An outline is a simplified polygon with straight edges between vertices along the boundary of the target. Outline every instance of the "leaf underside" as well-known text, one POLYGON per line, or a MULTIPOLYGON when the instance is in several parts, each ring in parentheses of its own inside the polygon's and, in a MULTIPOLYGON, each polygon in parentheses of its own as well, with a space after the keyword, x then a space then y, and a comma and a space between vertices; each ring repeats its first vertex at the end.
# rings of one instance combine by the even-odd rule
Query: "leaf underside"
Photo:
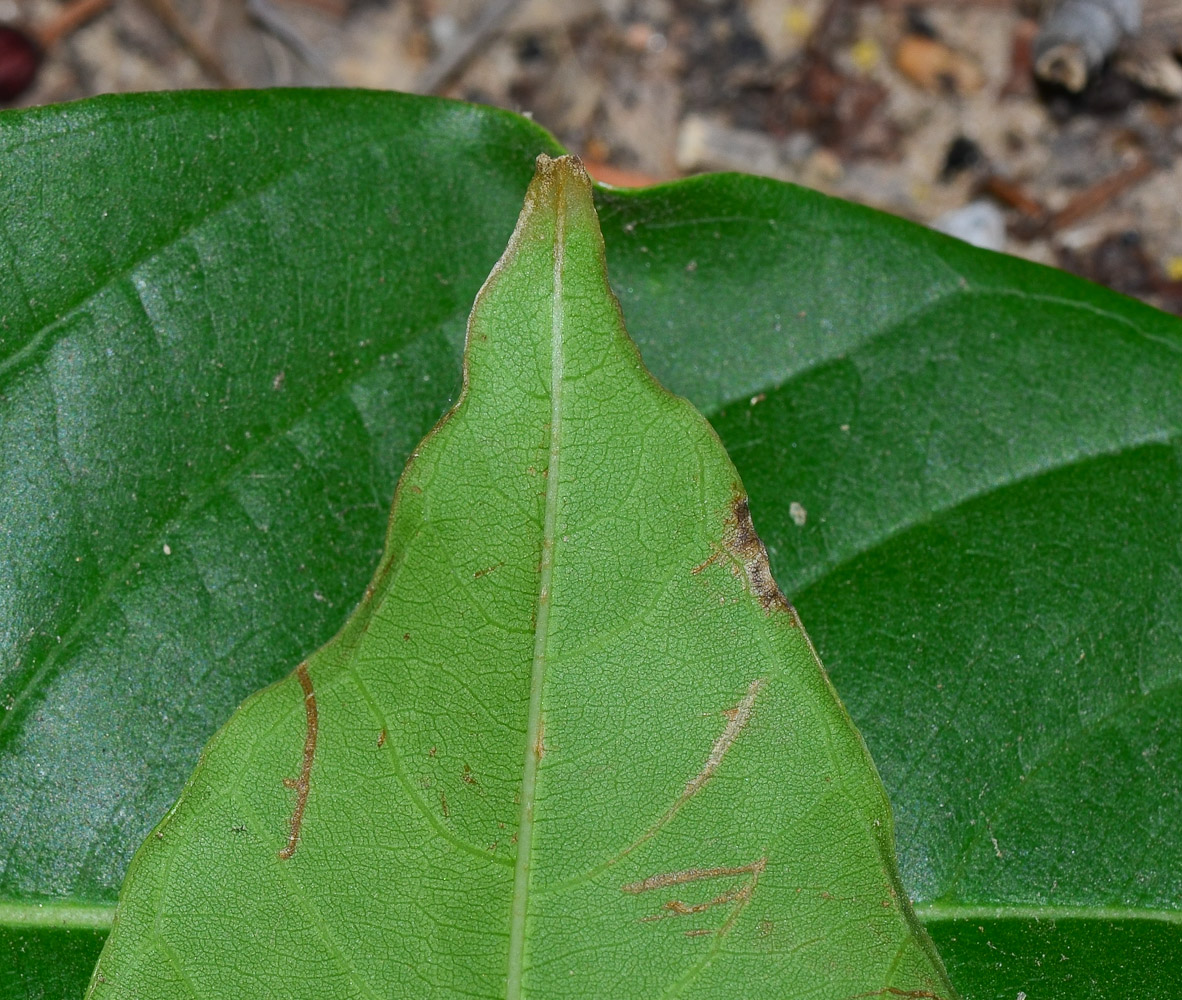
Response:
POLYGON ((542 158, 511 244, 481 291, 470 319, 462 398, 419 448, 399 481, 385 555, 363 602, 337 637, 284 680, 251 699, 213 740, 179 802, 133 859, 114 929, 94 975, 91 997, 548 997, 953 996, 934 949, 912 916, 896 875, 889 806, 861 741, 829 685, 795 613, 775 587, 737 475, 710 426, 683 400, 664 392, 643 368, 608 287, 589 181, 576 160, 542 158))

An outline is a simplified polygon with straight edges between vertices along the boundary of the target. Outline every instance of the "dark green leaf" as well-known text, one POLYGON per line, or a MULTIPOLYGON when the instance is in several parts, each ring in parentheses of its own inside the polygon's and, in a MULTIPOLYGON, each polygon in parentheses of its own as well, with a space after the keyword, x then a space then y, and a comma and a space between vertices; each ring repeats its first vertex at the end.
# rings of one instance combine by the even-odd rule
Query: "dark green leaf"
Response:
MULTIPOLYGON (((26 902, 111 904, 130 852, 172 801, 204 741, 246 694, 281 675, 343 622, 377 560, 394 481, 407 454, 452 396, 466 309, 508 235, 536 153, 555 144, 530 124, 499 112, 392 95, 299 93, 134 96, 0 116, 6 196, 0 226, 0 719, 0 913, 18 970, 0 974, 0 996, 68 996, 24 914, 26 902)), ((1182 896, 1182 612, 1179 582, 1179 321, 1056 272, 974 250, 888 217, 769 181, 721 176, 601 200, 611 274, 631 331, 654 374, 712 418, 749 488, 776 575, 797 604, 884 777, 895 810, 904 880, 919 903, 965 997, 1077 997, 1059 965, 1034 963, 1049 944, 1004 937, 1023 981, 1001 979, 954 917, 1001 905, 1021 921, 1043 908, 1074 946, 1064 952, 1098 997, 1174 997, 1165 955, 1182 955, 1177 902, 1182 896), (1103 985, 1122 962, 1128 979, 1103 985)))

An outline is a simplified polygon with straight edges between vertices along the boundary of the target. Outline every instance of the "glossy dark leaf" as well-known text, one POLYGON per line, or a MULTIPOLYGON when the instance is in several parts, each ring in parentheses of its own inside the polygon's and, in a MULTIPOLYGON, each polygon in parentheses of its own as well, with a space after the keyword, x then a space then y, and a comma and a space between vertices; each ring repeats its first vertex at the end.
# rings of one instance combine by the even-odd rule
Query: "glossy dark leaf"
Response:
MULTIPOLYGON (((290 93, 131 96, 0 116, 6 194, 0 229, 0 793, 0 996, 62 996, 93 931, 47 931, 108 913, 131 851, 174 799, 202 744, 245 695, 285 673, 343 622, 377 562, 394 482, 407 454, 453 396, 466 309, 509 234, 537 152, 555 147, 535 126, 500 112, 388 94, 290 93)), ((733 176, 700 179, 638 193, 603 192, 600 204, 612 281, 649 368, 712 418, 749 489, 778 580, 795 600, 882 773, 895 811, 903 878, 965 997, 1174 997, 1182 943, 1177 901, 1182 897, 1182 612, 1179 582, 1180 323, 1173 318, 1056 272, 971 249, 889 217, 773 182, 733 176)))

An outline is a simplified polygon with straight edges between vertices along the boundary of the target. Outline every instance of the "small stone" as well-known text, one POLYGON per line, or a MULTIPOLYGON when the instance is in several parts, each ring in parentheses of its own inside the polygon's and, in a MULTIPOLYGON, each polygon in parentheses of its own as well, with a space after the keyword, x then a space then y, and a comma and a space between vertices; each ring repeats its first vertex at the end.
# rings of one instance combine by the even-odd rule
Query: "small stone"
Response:
POLYGON ((908 34, 903 37, 895 51, 895 67, 910 81, 930 92, 965 95, 979 91, 985 83, 985 76, 979 64, 967 54, 956 50, 938 40, 914 34, 908 34))
POLYGON ((996 251, 1004 250, 1006 238, 1006 225, 1001 210, 990 200, 977 200, 961 208, 946 212, 931 223, 933 229, 955 237, 975 246, 996 251))

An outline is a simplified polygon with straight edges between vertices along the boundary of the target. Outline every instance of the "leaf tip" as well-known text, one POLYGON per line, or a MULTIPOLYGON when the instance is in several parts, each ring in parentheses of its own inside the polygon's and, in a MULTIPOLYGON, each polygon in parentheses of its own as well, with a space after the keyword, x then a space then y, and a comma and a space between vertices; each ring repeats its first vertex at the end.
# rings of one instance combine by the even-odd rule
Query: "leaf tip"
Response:
POLYGON ((535 173, 526 195, 526 209, 532 205, 549 204, 557 211, 580 211, 594 213, 592 197, 592 181, 580 158, 573 153, 553 158, 543 153, 537 156, 535 162, 535 173))

